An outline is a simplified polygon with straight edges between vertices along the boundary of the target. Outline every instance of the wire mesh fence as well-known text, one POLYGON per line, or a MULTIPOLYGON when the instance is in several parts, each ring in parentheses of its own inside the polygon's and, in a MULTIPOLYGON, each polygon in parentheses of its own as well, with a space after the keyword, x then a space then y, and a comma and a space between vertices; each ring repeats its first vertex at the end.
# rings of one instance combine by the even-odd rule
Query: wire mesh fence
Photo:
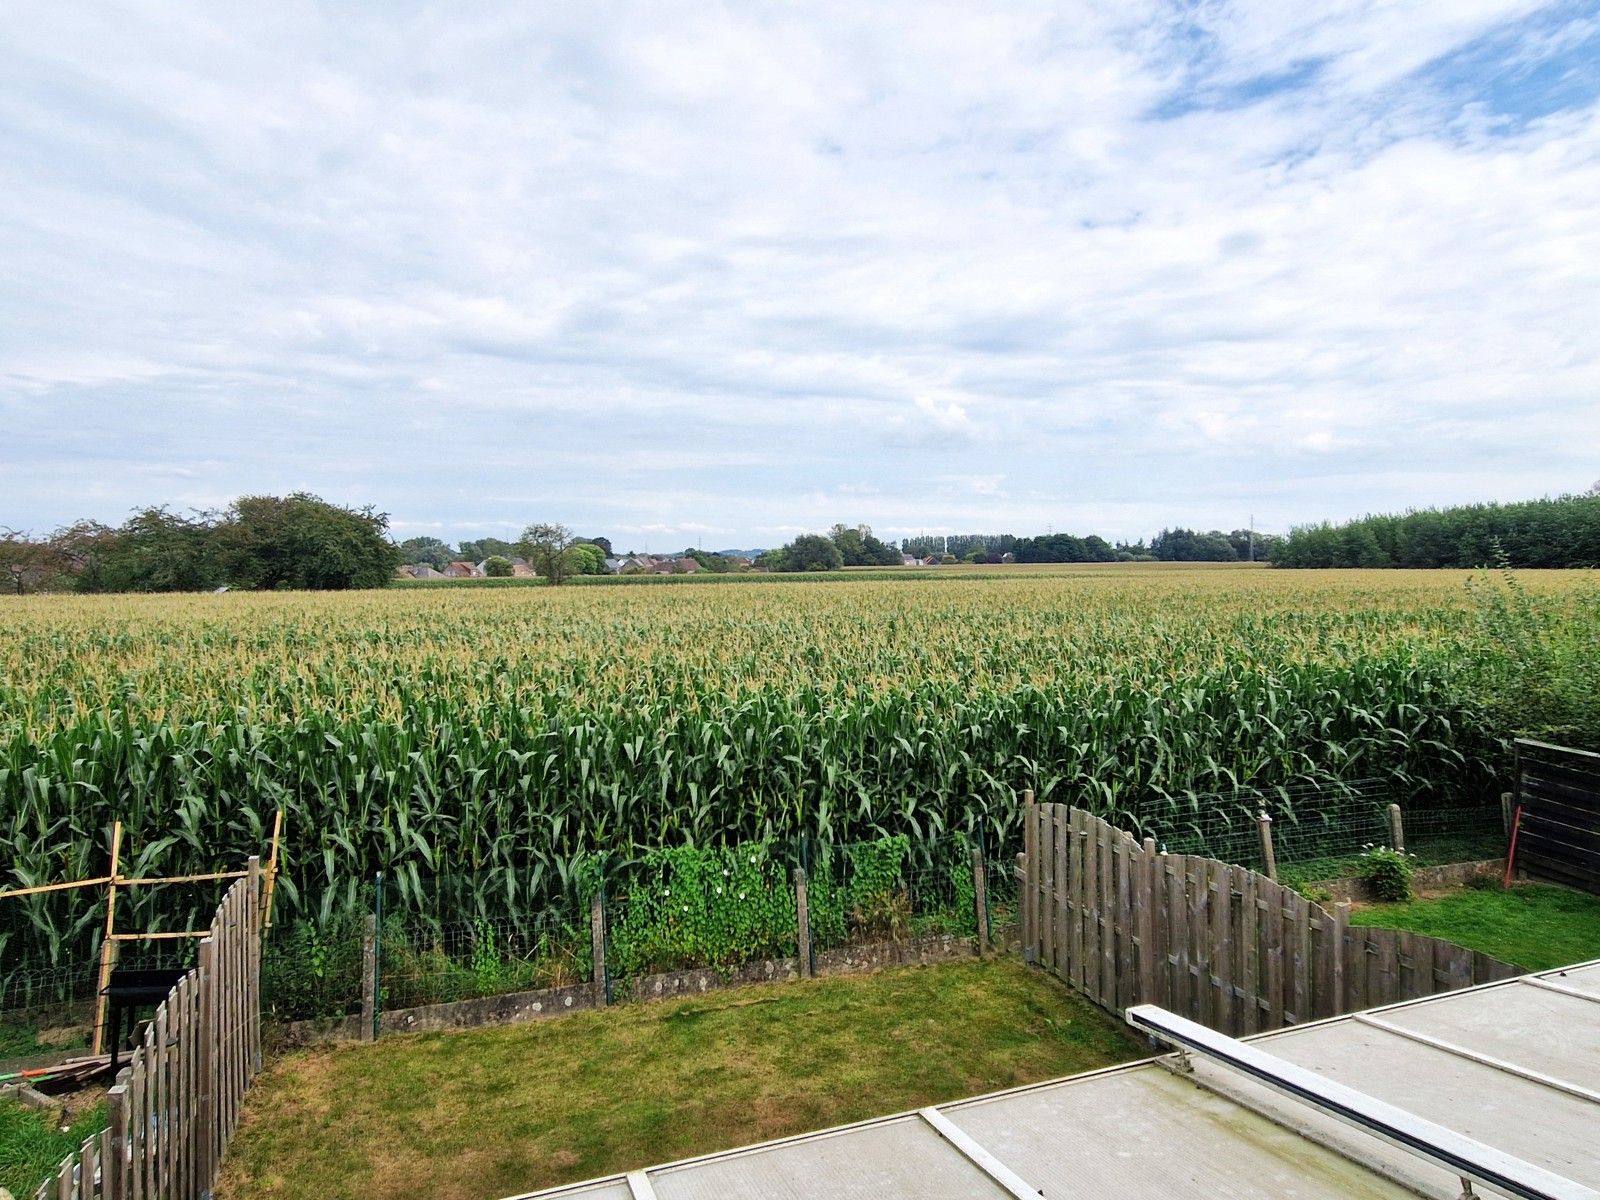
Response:
POLYGON ((820 844, 812 851, 808 879, 809 923, 812 946, 818 950, 881 941, 901 941, 914 937, 940 933, 971 936, 978 931, 971 841, 959 834, 914 845, 903 835, 854 844, 820 844))
POLYGON ((362 1006, 365 920, 365 912, 346 909, 318 921, 299 920, 274 924, 263 941, 261 977, 263 1013, 272 1019, 286 1021, 339 1017, 359 1012, 362 1006))
POLYGON ((679 847, 653 852, 608 872, 605 911, 608 974, 616 984, 663 972, 706 967, 728 969, 750 962, 795 956, 798 951, 797 906, 792 874, 804 855, 798 843, 774 841, 715 848, 679 847))
POLYGON ((1151 799, 1134 808, 1128 824, 1139 836, 1154 837, 1162 850, 1171 853, 1197 854, 1260 870, 1266 865, 1261 813, 1271 818, 1269 829, 1274 859, 1287 880, 1307 881, 1340 876, 1369 848, 1394 845, 1389 805, 1400 804, 1405 846, 1418 866, 1490 858, 1505 852, 1501 809, 1492 805, 1446 808, 1411 808, 1391 785, 1380 779, 1298 785, 1200 796, 1151 799))
POLYGON ((573 903, 522 915, 493 917, 480 915, 462 922, 395 913, 385 919, 379 942, 378 967, 381 1006, 386 1009, 407 1008, 580 983, 591 978, 592 944, 586 909, 581 914, 573 903))
MULTIPOLYGON (((88 1044, 92 1039, 107 911, 105 885, 5 898, 0 904, 0 1059, 26 1056, 88 1044)), ((214 881, 156 886, 125 885, 117 889, 114 929, 123 935, 203 930, 209 926, 226 884, 214 881)), ((116 940, 113 964, 123 967, 187 967, 193 964, 197 939, 170 938, 157 941, 116 940)))
POLYGON ((1260 870, 1266 864, 1259 817, 1263 812, 1271 818, 1271 837, 1277 863, 1309 863, 1359 852, 1363 846, 1388 841, 1387 807, 1395 798, 1390 785, 1378 779, 1247 789, 1213 795, 1148 798, 1129 813, 1129 826, 1139 837, 1154 837, 1160 849, 1169 853, 1197 854, 1260 870))
POLYGON ((1404 813, 1405 846, 1420 866, 1484 860, 1503 857, 1506 851, 1507 839, 1503 812, 1497 806, 1422 810, 1404 813))

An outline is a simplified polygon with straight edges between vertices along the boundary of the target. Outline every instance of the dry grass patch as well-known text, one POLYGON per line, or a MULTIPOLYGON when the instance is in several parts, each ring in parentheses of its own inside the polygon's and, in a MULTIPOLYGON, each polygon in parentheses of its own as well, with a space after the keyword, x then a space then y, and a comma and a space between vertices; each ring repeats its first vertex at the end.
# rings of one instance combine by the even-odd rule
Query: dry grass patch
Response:
POLYGON ((1113 1020, 1084 1005, 1048 976, 1004 960, 904 969, 868 976, 749 988, 699 999, 590 1012, 502 1029, 394 1037, 376 1044, 294 1052, 275 1061, 255 1087, 226 1165, 221 1194, 229 1200, 434 1197, 440 1200, 481 1200, 1077 1072, 1136 1057, 1141 1051, 1113 1020))

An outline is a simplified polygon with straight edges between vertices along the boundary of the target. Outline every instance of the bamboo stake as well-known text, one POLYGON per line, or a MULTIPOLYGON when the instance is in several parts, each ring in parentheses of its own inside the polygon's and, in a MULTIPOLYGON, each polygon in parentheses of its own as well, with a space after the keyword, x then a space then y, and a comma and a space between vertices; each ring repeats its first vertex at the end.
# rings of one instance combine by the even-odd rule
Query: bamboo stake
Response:
POLYGON ((216 881, 243 878, 247 872, 243 871, 216 872, 170 877, 117 877, 114 881, 117 886, 127 887, 143 885, 153 885, 216 881))
POLYGON ((159 940, 193 938, 202 938, 208 935, 208 930, 193 930, 187 931, 149 932, 119 933, 108 935, 108 939, 116 942, 150 940, 159 940))
POLYGON ((103 877, 20 888, 0 891, 0 899, 27 896, 77 888, 100 886, 113 882, 113 876, 103 877))
POLYGON ((115 938, 113 933, 118 869, 122 836, 122 822, 118 820, 114 823, 107 891, 107 901, 105 934, 102 942, 98 978, 95 1030, 92 1048, 94 1056, 103 1053, 107 1010, 107 990, 114 957, 115 938))
POLYGON ((266 872, 266 878, 262 900, 262 925, 264 929, 270 929, 272 920, 272 901, 278 867, 279 848, 285 812, 280 807, 276 812, 270 854, 266 872))
POLYGON ((242 871, 218 872, 169 877, 129 877, 120 875, 108 876, 0 891, 0 899, 18 898, 70 889, 111 885, 122 887, 215 881, 243 878, 247 872, 242 871))

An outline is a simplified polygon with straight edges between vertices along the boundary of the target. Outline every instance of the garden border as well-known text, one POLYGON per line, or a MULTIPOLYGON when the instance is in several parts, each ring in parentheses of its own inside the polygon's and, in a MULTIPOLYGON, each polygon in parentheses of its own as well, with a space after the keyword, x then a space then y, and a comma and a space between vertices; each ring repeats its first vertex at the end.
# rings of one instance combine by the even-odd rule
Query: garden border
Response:
MULTIPOLYGON (((379 1019, 381 1035, 501 1026, 559 1017, 600 1007, 594 984, 588 983, 531 990, 382 1012, 379 1019)), ((618 991, 612 1006, 686 997, 764 983, 800 981, 803 977, 798 956, 753 961, 734 968, 690 968, 639 977, 618 991)), ((900 966, 923 965, 981 957, 976 936, 931 934, 898 941, 880 941, 816 951, 816 977, 867 973, 900 966)), ((266 1024, 266 1040, 274 1052, 332 1043, 369 1040, 362 1015, 266 1024)), ((1015 949, 1020 946, 1018 926, 996 928, 997 949, 1015 949)))

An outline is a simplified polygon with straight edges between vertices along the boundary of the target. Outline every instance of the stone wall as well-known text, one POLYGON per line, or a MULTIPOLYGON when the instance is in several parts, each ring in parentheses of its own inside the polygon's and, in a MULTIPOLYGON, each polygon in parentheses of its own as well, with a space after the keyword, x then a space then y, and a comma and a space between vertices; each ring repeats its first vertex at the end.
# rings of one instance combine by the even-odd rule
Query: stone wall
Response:
MULTIPOLYGON (((381 1012, 379 1035, 502 1025, 552 1017, 597 1007, 597 989, 593 984, 543 989, 381 1012)), ((800 962, 794 957, 754 961, 732 969, 698 968, 661 973, 615 983, 614 1003, 630 1003, 704 994, 712 991, 763 983, 798 981, 801 977, 800 962)), ((887 941, 815 951, 816 974, 821 977, 873 971, 901 965, 924 964, 971 958, 977 954, 975 938, 950 935, 929 935, 901 941, 887 941)), ((276 1051, 330 1042, 365 1040, 366 1033, 360 1016, 271 1024, 267 1041, 276 1051)), ((1017 946, 1014 927, 996 931, 997 948, 1002 951, 1017 946)))

